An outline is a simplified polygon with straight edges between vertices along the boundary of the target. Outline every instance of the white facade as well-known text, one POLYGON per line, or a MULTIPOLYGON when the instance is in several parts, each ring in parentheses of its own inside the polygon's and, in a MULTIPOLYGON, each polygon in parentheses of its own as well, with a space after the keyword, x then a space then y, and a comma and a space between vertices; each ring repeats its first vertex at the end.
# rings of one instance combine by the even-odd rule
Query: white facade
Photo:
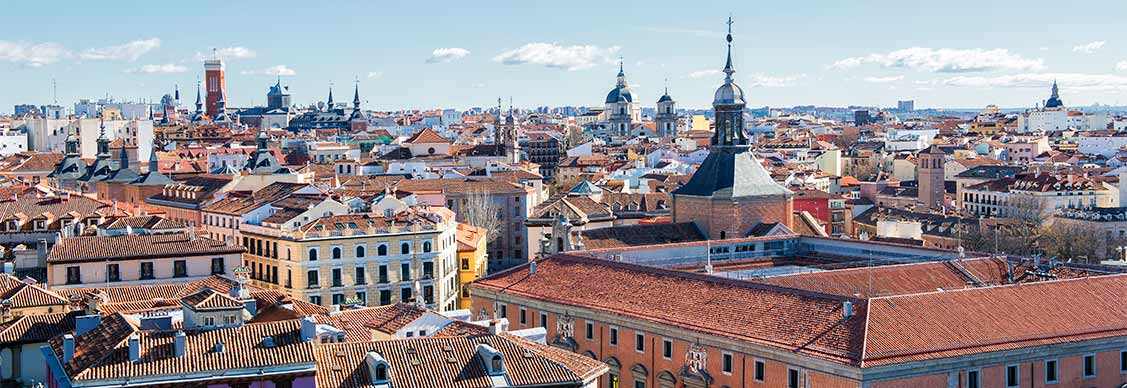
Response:
POLYGON ((1110 157, 1116 154, 1122 147, 1127 146, 1127 137, 1123 137, 1119 136, 1111 137, 1104 136, 1098 137, 1081 136, 1076 138, 1078 148, 1078 152, 1089 155, 1101 155, 1106 157, 1110 157))
POLYGON ((0 156, 6 157, 21 152, 29 151, 28 142, 28 138, 27 134, 11 131, 0 133, 0 156))

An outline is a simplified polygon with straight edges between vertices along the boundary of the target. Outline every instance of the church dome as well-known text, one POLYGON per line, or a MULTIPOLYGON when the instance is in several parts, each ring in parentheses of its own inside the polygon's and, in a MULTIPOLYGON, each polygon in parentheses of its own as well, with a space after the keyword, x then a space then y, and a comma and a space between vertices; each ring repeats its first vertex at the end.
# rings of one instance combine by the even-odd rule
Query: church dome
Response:
POLYGON ((714 97, 713 105, 746 105, 742 88, 733 82, 726 82, 716 90, 714 97))
POLYGON ((672 97, 668 95, 668 93, 662 95, 657 102, 660 103, 668 102, 672 102, 673 101, 672 97))
POLYGON ((617 87, 611 90, 608 94, 605 102, 608 103, 629 102, 633 102, 632 96, 631 92, 628 87, 622 86, 624 87, 617 87))

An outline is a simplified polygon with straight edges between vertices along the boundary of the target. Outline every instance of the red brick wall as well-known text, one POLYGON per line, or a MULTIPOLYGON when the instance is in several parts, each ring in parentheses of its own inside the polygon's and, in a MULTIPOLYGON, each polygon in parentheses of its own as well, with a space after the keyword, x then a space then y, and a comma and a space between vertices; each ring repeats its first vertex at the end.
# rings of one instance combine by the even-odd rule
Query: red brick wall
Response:
POLYGON ((760 199, 740 199, 735 202, 728 200, 682 196, 674 196, 673 211, 674 222, 695 222, 709 239, 719 239, 723 231, 725 238, 744 237, 755 224, 779 222, 793 229, 792 218, 794 207, 792 199, 780 196, 760 199))

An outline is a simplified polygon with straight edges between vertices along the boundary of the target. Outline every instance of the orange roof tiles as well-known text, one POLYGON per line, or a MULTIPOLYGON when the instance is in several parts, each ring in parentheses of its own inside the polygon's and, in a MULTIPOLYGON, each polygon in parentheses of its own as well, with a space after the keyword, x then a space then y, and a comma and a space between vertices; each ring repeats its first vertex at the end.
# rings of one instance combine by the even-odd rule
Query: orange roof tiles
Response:
POLYGON ((228 244, 207 238, 179 233, 172 234, 103 236, 83 236, 60 239, 52 249, 46 260, 50 263, 61 263, 108 260, 121 260, 134 258, 165 257, 175 256, 180 257, 197 255, 242 253, 245 248, 228 244))

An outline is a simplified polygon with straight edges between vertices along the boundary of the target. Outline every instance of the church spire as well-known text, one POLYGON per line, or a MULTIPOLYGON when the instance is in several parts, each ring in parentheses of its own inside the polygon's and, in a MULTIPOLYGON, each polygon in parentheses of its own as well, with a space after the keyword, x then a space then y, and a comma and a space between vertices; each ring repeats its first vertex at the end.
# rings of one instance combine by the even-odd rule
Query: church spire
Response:
POLYGON ((333 108, 333 103, 334 105, 333 99, 332 88, 332 84, 330 83, 329 91, 327 100, 326 111, 331 111, 333 108))
POLYGON ((197 93, 195 105, 196 107, 196 111, 197 115, 202 115, 203 111, 203 104, 201 98, 201 91, 200 82, 201 81, 197 80, 197 93))
POLYGON ((354 97, 353 101, 354 109, 359 109, 360 107, 360 100, 358 92, 358 88, 359 82, 357 79, 354 89, 354 97))
POLYGON ((727 56, 726 63, 725 67, 723 71, 726 75, 725 80, 726 83, 730 83, 733 81, 732 74, 735 73, 732 63, 731 53, 733 37, 732 34, 732 24, 734 23, 730 15, 727 22, 728 28, 728 32, 726 36, 727 46, 727 56))
POLYGON ((617 86, 620 87, 624 87, 626 84, 624 71, 623 64, 623 60, 620 56, 619 61, 619 67, 620 67, 619 71, 617 75, 617 86))
POLYGON ((109 141, 106 135, 106 130, 104 122, 104 118, 102 118, 100 122, 100 127, 99 136, 97 140, 97 145, 98 157, 109 157, 109 141))

